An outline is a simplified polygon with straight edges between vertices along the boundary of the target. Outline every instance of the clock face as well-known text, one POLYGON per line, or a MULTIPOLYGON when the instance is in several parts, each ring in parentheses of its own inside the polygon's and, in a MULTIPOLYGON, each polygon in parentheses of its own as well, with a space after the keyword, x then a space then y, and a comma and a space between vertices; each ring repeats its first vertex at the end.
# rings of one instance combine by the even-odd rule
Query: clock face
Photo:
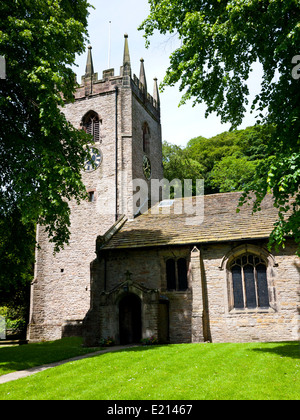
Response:
POLYGON ((147 179, 149 180, 151 177, 151 164, 149 158, 146 156, 144 156, 143 161, 143 171, 146 178, 147 179))
POLYGON ((91 160, 87 159, 85 162, 84 168, 86 172, 91 172, 97 169, 100 165, 102 161, 102 154, 100 150, 94 147, 90 147, 89 149, 91 157, 91 160))

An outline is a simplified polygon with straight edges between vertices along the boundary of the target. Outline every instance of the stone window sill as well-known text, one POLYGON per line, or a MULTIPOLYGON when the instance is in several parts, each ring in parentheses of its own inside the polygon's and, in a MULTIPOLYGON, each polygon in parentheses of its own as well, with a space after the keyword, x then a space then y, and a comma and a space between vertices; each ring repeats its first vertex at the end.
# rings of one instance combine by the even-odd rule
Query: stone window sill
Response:
POLYGON ((238 314, 236 315, 247 314, 252 314, 271 313, 275 313, 276 311, 274 308, 270 307, 268 308, 258 308, 250 309, 246 308, 242 309, 238 309, 232 308, 234 309, 229 310, 229 315, 233 315, 238 314))

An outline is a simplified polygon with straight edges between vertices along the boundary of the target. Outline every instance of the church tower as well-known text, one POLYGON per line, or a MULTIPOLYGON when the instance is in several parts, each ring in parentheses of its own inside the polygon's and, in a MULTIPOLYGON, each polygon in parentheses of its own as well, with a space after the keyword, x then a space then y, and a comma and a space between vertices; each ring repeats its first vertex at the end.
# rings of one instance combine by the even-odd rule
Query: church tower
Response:
POLYGON ((90 145, 93 164, 86 162, 82 178, 87 190, 87 200, 78 205, 74 202, 70 202, 71 214, 71 236, 69 245, 57 255, 53 256, 53 245, 49 243, 45 229, 39 226, 37 230, 37 239, 39 246, 36 256, 35 276, 31 292, 31 300, 30 323, 28 329, 28 339, 34 341, 59 339, 63 336, 64 330, 69 328, 80 329, 81 323, 89 309, 90 299, 90 264, 95 257, 95 248, 97 236, 104 234, 124 217, 132 219, 138 215, 133 200, 132 180, 143 179, 149 186, 151 179, 163 179, 162 158, 162 147, 160 113, 160 103, 157 82, 154 78, 153 96, 148 94, 144 62, 141 58, 139 78, 132 74, 128 40, 128 35, 125 35, 124 44, 123 64, 120 69, 120 75, 114 75, 114 69, 104 70, 100 80, 94 70, 92 54, 92 47, 88 47, 86 69, 80 85, 76 90, 74 103, 66 104, 63 110, 68 120, 78 129, 83 129, 93 136, 94 143, 90 145))

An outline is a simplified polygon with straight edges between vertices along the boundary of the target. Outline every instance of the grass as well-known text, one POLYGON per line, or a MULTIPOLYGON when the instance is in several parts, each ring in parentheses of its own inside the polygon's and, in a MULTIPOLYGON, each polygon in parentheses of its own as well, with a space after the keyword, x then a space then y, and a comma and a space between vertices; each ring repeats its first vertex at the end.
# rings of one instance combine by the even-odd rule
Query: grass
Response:
POLYGON ((86 354, 100 349, 101 348, 86 348, 82 347, 82 339, 77 337, 72 337, 50 342, 33 343, 28 345, 8 347, 4 346, 0 347, 0 376, 14 371, 23 370, 49 363, 68 359, 80 355, 86 354))
POLYGON ((277 400, 300 400, 300 351, 298 342, 283 342, 281 343, 210 344, 187 344, 163 346, 138 347, 117 352, 98 355, 91 358, 69 363, 20 380, 0 385, 0 399, 5 400, 13 399, 30 400, 176 400, 277 400))

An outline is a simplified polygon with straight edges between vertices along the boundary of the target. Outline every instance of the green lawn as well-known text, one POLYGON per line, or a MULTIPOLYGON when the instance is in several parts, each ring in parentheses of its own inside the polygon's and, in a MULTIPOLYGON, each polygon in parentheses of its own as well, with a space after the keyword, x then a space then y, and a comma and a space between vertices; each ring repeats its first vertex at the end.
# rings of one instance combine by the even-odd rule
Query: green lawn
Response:
POLYGON ((0 385, 0 399, 70 400, 162 400, 233 399, 257 399, 261 400, 274 399, 300 399, 300 351, 298 342, 283 342, 281 343, 214 344, 187 344, 163 346, 140 347, 112 353, 102 354, 91 358, 69 363, 14 382, 0 385))
POLYGON ((14 371, 23 370, 33 367, 53 362, 55 362, 71 358, 80 355, 87 354, 102 348, 86 348, 82 347, 82 339, 75 337, 49 342, 43 342, 20 346, 8 347, 6 346, 0 347, 0 376, 14 371))

